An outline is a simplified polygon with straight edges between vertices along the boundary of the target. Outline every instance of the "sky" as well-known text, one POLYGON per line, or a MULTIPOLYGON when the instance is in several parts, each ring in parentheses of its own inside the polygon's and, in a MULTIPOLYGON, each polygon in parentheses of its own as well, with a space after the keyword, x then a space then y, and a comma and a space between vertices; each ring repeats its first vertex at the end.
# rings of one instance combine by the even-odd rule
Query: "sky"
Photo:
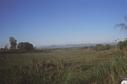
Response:
POLYGON ((53 45, 66 44, 70 44, 89 43, 101 43, 112 42, 118 39, 122 39, 127 37, 126 36, 125 32, 118 28, 115 28, 115 25, 124 21, 123 17, 127 15, 127 0, 0 0, 0 47, 1 47, 8 43, 8 39, 12 36, 16 38, 18 42, 30 42, 34 44, 36 46, 53 45))

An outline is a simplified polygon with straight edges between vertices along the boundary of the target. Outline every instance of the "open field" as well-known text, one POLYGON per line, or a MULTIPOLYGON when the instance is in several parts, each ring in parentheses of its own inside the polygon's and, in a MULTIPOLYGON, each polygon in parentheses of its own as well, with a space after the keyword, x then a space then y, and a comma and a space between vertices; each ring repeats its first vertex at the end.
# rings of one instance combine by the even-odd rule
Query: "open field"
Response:
POLYGON ((0 84, 127 84, 127 0, 0 0, 0 84))
POLYGON ((0 63, 0 84, 118 84, 121 79, 121 77, 126 75, 127 73, 127 65, 126 56, 123 55, 120 50, 116 48, 112 48, 108 50, 103 50, 97 51, 92 49, 78 48, 69 48, 67 49, 53 49, 45 51, 36 52, 18 53, 3 53, 1 54, 0 63))

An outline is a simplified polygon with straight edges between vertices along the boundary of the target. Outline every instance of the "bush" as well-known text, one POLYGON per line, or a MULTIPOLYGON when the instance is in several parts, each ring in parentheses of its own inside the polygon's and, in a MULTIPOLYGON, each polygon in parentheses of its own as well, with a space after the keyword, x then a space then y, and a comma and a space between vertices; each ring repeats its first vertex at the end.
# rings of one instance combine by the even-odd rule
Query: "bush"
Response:
POLYGON ((98 50, 96 51, 101 50, 109 50, 111 47, 112 46, 108 44, 104 45, 102 44, 98 44, 95 46, 95 50, 98 50))
POLYGON ((118 43, 118 47, 121 49, 127 48, 127 40, 123 41, 121 41, 118 43))
POLYGON ((33 50, 34 49, 33 44, 32 44, 28 42, 20 42, 17 47, 19 48, 17 49, 24 50, 33 50))

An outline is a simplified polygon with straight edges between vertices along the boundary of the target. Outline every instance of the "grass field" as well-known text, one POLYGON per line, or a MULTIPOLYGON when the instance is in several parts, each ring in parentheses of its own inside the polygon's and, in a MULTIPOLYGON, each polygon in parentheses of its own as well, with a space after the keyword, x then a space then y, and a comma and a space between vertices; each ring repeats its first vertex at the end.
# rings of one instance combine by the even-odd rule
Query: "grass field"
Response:
POLYGON ((121 78, 127 75, 127 66, 126 55, 122 54, 120 50, 116 48, 112 48, 108 50, 101 50, 97 51, 93 49, 77 48, 69 48, 67 49, 53 49, 45 51, 34 52, 16 53, 3 53, 1 54, 0 63, 0 84, 121 84, 119 83, 121 79, 121 78))

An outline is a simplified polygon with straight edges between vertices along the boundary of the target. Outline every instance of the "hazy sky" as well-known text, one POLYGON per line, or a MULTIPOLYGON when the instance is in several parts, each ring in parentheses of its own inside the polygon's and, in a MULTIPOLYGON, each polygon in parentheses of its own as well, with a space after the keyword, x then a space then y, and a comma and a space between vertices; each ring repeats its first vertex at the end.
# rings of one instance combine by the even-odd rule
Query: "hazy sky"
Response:
POLYGON ((88 43, 96 43, 107 42, 111 42, 117 39, 124 38, 125 38, 126 35, 120 30, 116 28, 114 28, 115 24, 119 23, 124 21, 123 17, 127 15, 127 0, 0 0, 0 46, 1 46, 7 43, 10 36, 14 36, 18 41, 18 42, 23 41, 27 41, 31 42, 37 46, 43 45, 62 44, 67 44, 88 43))

